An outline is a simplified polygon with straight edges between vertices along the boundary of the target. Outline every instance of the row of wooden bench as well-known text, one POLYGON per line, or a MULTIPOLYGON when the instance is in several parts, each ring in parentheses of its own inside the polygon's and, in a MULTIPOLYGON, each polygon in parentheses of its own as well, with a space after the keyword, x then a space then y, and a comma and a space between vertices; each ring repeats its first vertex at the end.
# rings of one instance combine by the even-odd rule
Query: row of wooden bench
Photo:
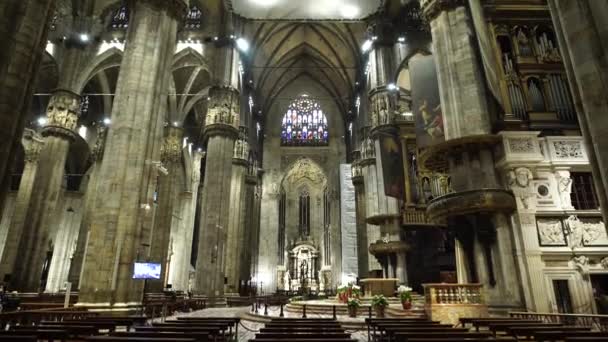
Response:
POLYGON ((521 340, 546 341, 608 341, 608 332, 602 331, 592 331, 592 328, 587 326, 571 326, 561 323, 548 323, 537 320, 532 320, 517 318, 460 318, 460 324, 463 328, 469 326, 477 331, 487 331, 491 333, 495 336, 509 336, 521 340))
POLYGON ((345 331, 337 320, 322 318, 273 318, 270 322, 265 324, 250 342, 340 342, 354 342, 350 334, 345 331))
POLYGON ((205 342, 212 341, 216 342, 230 340, 238 334, 239 318, 201 318, 181 317, 175 320, 157 323, 147 326, 137 317, 100 317, 76 321, 51 322, 47 321, 37 325, 25 326, 12 326, 8 330, 0 332, 0 341, 35 341, 39 340, 52 341, 82 340, 89 341, 118 341, 147 342, 205 342))
POLYGON ((580 341, 608 341, 608 332, 591 331, 591 327, 568 326, 558 323, 544 323, 540 321, 535 321, 520 319, 486 318, 464 318, 460 320, 461 324, 457 328, 451 325, 425 319, 407 318, 374 318, 366 320, 368 327, 368 336, 375 341, 402 342, 431 342, 490 341, 580 341))

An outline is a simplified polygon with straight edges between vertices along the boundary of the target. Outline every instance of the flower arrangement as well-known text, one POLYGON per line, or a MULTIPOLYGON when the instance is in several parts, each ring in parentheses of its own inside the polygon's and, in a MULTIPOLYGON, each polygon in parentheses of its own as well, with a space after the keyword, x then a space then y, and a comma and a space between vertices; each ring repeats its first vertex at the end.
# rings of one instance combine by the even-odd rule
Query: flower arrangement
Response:
POLYGON ((372 306, 375 308, 384 308, 388 306, 389 306, 389 304, 385 296, 383 295, 374 295, 372 299, 372 306))
POLYGON ((404 310, 408 310, 411 309, 412 301, 412 297, 411 293, 413 289, 409 287, 404 285, 401 285, 397 290, 404 310))
POLYGON ((372 305, 374 308, 376 312, 376 316, 379 318, 383 318, 385 315, 385 308, 390 305, 389 304, 386 298, 382 295, 374 295, 372 299, 372 305))
POLYGON ((347 302, 348 312, 350 317, 356 317, 357 315, 357 311, 360 305, 360 300, 357 298, 348 298, 347 302))
POLYGON ((349 298, 359 298, 361 294, 361 290, 360 287, 354 284, 350 283, 346 284, 343 284, 338 287, 337 296, 338 300, 342 303, 346 304, 348 302, 349 298))
POLYGON ((347 302, 347 306, 350 308, 351 307, 357 308, 360 307, 360 303, 361 303, 359 299, 357 298, 348 298, 347 302))

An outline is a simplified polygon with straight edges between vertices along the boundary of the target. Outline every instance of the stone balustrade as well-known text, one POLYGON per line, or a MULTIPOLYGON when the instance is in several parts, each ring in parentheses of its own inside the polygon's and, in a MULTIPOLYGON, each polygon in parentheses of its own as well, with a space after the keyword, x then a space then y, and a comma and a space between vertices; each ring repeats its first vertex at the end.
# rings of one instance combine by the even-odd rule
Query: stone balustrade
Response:
POLYGON ((424 284, 425 302, 425 310, 429 318, 447 324, 458 324, 460 317, 488 317, 488 307, 486 303, 482 284, 451 284, 443 283, 441 284, 424 284))

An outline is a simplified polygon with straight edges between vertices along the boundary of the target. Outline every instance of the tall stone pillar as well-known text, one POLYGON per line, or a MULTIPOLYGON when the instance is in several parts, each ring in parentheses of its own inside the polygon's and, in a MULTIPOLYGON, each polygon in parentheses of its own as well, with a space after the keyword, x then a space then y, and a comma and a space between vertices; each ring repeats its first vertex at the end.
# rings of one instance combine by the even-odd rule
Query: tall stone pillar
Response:
POLYGON ((257 165, 255 162, 253 164, 249 163, 245 180, 245 211, 243 219, 244 229, 244 253, 242 253, 242 259, 240 279, 247 284, 254 273, 254 262, 257 255, 258 232, 259 218, 257 214, 256 187, 258 182, 257 165))
POLYGON ((355 159, 352 165, 352 181, 355 188, 356 218, 356 222, 358 261, 358 273, 360 278, 367 278, 369 274, 369 260, 370 256, 369 251, 369 244, 366 219, 366 207, 365 190, 363 172, 360 163, 360 151, 355 151, 354 153, 355 159))
MULTIPOLYGON (((365 219, 368 244, 365 248, 368 252, 371 244, 381 240, 381 234, 378 226, 368 222, 367 218, 377 216, 379 212, 378 209, 378 195, 375 150, 372 139, 368 136, 363 141, 361 145, 361 159, 359 163, 363 179, 364 192, 365 196, 365 219)), ((383 268, 379 260, 370 253, 368 256, 368 271, 381 271, 383 268)))
POLYGON ((433 49, 437 70, 446 141, 427 148, 420 156, 419 163, 429 170, 450 174, 454 192, 434 199, 428 204, 427 211, 431 220, 447 219, 461 241, 462 252, 459 256, 465 256, 469 267, 468 281, 481 281, 485 286, 489 305, 509 309, 521 308, 522 300, 519 288, 518 274, 512 271, 516 266, 513 252, 512 229, 504 217, 515 210, 515 198, 500 183, 495 169, 493 151, 502 138, 492 134, 486 94, 486 87, 481 65, 476 55, 472 24, 464 0, 422 0, 421 4, 423 12, 430 23, 433 42, 433 49))
POLYGON ((155 224, 151 236, 151 244, 149 261, 156 262, 161 264, 161 280, 150 282, 148 290, 151 292, 161 292, 167 283, 168 277, 169 260, 168 255, 173 221, 174 203, 176 200, 177 185, 178 185, 176 173, 180 171, 182 156, 183 129, 178 127, 169 126, 165 128, 165 135, 163 143, 161 146, 161 161, 166 173, 159 175, 158 190, 158 197, 155 224))
POLYGON ((19 253, 19 243, 24 233, 24 225, 27 218, 28 210, 34 190, 35 181, 38 168, 38 161, 45 142, 42 136, 27 128, 23 134, 22 141, 25 155, 24 160, 25 164, 14 206, 13 214, 11 219, 3 252, 2 257, 3 262, 2 267, 3 274, 1 275, 3 280, 5 274, 10 274, 18 253, 19 253))
POLYGON ((243 263, 243 254, 246 253, 245 248, 246 192, 246 188, 245 179, 248 167, 249 145, 247 141, 248 136, 246 127, 241 126, 239 129, 239 137, 236 141, 234 146, 230 199, 231 204, 227 238, 226 261, 226 267, 225 271, 227 280, 226 293, 231 294, 238 295, 243 263))
POLYGON ((87 306, 100 305, 127 306, 136 305, 141 301, 143 282, 132 279, 134 262, 147 254, 146 244, 149 238, 146 234, 151 227, 146 225, 150 215, 149 210, 153 200, 154 189, 149 183, 159 164, 163 117, 170 75, 170 67, 175 49, 178 22, 186 13, 188 4, 181 0, 158 1, 154 0, 133 1, 131 16, 112 114, 112 124, 108 132, 104 157, 99 172, 98 196, 95 205, 96 210, 92 218, 79 295, 79 305, 87 306))
POLYGON ((205 154, 202 152, 197 151, 192 153, 190 178, 186 180, 186 191, 180 194, 180 200, 181 206, 180 215, 181 219, 177 228, 174 224, 172 228, 172 237, 173 245, 169 281, 175 290, 189 291, 189 277, 191 265, 192 244, 194 233, 196 204, 197 204, 201 173, 200 174, 202 160, 205 154))
POLYGON ((21 136, 29 110, 41 60, 45 49, 50 22, 56 0, 43 1, 33 0, 9 0, 0 2, 0 35, 3 39, 3 47, 0 53, 0 208, 4 207, 4 201, 10 181, 10 168, 18 150, 21 136))
POLYGON ((18 220, 13 223, 22 225, 10 227, 11 231, 22 231, 23 233, 18 244, 18 249, 6 249, 0 267, 0 275, 11 274, 10 281, 11 287, 21 291, 39 291, 43 265, 47 260, 48 252, 52 252, 54 243, 52 233, 53 224, 58 214, 57 209, 63 194, 62 186, 66 160, 70 144, 76 137, 75 131, 80 113, 80 96, 72 92, 64 90, 58 90, 52 95, 47 108, 47 122, 41 132, 45 139, 45 143, 40 155, 33 193, 28 204, 27 212, 23 221, 18 220))
POLYGON ((608 119, 605 114, 608 110, 608 100, 605 95, 605 90, 608 86, 608 80, 605 76, 597 77, 608 74, 608 48, 605 43, 608 38, 608 33, 605 28, 608 15, 608 6, 604 1, 582 0, 578 1, 556 0, 549 0, 548 3, 560 48, 562 57, 567 73, 571 91, 576 106, 579 122, 585 141, 593 173, 598 196, 604 217, 605 223, 608 219, 608 157, 605 152, 608 147, 608 119))
POLYGON ((84 195, 84 210, 80 226, 76 248, 73 255, 68 275, 68 283, 70 281, 72 290, 77 290, 79 287, 87 241, 89 236, 89 230, 95 202, 98 193, 97 189, 98 181, 98 174, 105 146, 105 142, 107 133, 107 126, 97 126, 97 137, 91 152, 90 160, 93 163, 87 176, 87 180, 86 191, 84 195))
POLYGON ((198 258, 196 268, 196 275, 195 292, 209 296, 222 296, 224 292, 225 268, 225 261, 231 202, 230 196, 232 169, 235 141, 238 137, 239 112, 240 104, 239 92, 231 87, 213 87, 208 94, 210 98, 204 131, 205 138, 207 142, 206 167, 203 184, 203 196, 201 206, 201 219, 199 235, 198 258))

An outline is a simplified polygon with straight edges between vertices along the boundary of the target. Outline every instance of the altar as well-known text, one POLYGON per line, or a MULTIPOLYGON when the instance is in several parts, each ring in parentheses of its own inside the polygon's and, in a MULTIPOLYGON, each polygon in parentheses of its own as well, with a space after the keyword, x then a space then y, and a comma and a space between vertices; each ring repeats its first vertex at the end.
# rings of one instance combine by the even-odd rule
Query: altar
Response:
POLYGON ((375 295, 383 295, 386 297, 393 297, 397 289, 397 285, 400 279, 394 278, 367 278, 365 279, 361 279, 360 282, 363 286, 364 294, 365 297, 371 297, 375 295))

